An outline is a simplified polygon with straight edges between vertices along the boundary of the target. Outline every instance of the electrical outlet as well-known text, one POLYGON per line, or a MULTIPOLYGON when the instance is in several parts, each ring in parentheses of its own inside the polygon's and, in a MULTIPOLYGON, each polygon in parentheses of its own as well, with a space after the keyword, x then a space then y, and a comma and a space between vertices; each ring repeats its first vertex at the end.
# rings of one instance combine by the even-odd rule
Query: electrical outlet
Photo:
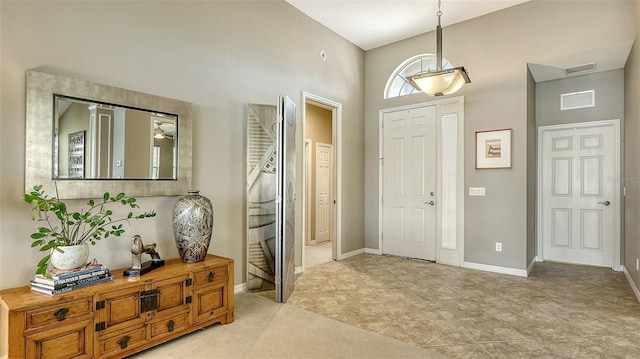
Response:
POLYGON ((496 242, 496 251, 501 252, 502 250, 502 243, 498 242, 496 242))

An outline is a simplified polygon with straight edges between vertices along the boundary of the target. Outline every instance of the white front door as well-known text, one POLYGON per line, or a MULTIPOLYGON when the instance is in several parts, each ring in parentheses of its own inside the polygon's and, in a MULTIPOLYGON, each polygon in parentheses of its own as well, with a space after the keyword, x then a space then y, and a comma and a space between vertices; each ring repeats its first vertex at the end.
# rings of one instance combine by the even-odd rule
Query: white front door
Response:
POLYGON ((383 118, 383 229, 383 253, 388 254, 435 261, 436 249, 436 195, 436 106, 418 108, 384 113, 383 118))
POLYGON ((614 254, 619 240, 616 220, 619 207, 619 144, 616 140, 617 123, 608 122, 601 125, 588 123, 569 126, 552 126, 541 128, 541 174, 542 186, 541 203, 542 225, 543 259, 582 264, 612 267, 616 265, 614 254))
POLYGON ((331 224, 331 167, 332 149, 331 145, 322 143, 316 143, 316 216, 315 229, 316 227, 315 239, 316 243, 324 242, 330 240, 331 224))

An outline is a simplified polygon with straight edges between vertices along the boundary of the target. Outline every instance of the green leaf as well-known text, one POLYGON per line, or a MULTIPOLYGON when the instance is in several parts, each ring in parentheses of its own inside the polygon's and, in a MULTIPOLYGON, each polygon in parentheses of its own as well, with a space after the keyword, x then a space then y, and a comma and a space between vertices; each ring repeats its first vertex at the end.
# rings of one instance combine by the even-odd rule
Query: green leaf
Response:
POLYGON ((34 239, 39 239, 47 237, 47 235, 42 233, 33 233, 32 235, 31 233, 31 238, 34 239))
POLYGON ((86 203, 91 207, 93 207, 95 205, 95 201, 92 199, 91 199, 86 203))
POLYGON ((103 200, 106 201, 110 198, 110 196, 109 192, 105 192, 103 196, 103 200))
POLYGON ((48 264, 50 257, 50 255, 47 255, 41 259, 38 264, 38 267, 40 267, 44 265, 48 264))
POLYGON ((125 195, 124 193, 119 193, 116 197, 116 201, 118 201, 122 199, 125 195))

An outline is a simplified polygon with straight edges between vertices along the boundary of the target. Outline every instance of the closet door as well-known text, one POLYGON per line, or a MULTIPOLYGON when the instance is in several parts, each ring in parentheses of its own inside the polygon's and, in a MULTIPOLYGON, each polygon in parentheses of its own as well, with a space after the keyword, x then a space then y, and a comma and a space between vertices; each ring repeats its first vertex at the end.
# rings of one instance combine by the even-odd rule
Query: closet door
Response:
POLYGON ((276 274, 275 278, 276 288, 276 302, 286 302, 294 289, 294 251, 295 229, 295 141, 296 115, 296 106, 290 98, 284 96, 278 98, 278 124, 279 134, 277 143, 280 165, 277 172, 276 217, 276 274))

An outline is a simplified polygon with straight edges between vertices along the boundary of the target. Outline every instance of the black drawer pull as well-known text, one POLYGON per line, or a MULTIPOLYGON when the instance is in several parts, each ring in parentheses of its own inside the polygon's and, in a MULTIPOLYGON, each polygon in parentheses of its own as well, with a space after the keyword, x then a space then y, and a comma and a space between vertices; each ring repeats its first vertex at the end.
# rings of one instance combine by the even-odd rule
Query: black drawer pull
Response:
POLYGON ((128 342, 130 339, 130 337, 128 336, 124 336, 117 342, 120 346, 121 349, 123 349, 127 348, 128 344, 128 342))
POLYGON ((169 332, 173 332, 175 324, 176 323, 172 320, 169 320, 167 324, 167 327, 169 332))
POLYGON ((215 277, 213 272, 209 272, 209 273, 207 278, 208 282, 212 282, 214 280, 214 276, 215 277))
POLYGON ((53 315, 57 318, 58 321, 62 321, 66 319, 65 318, 66 315, 69 311, 69 309, 65 307, 66 308, 61 308, 56 311, 53 315))

